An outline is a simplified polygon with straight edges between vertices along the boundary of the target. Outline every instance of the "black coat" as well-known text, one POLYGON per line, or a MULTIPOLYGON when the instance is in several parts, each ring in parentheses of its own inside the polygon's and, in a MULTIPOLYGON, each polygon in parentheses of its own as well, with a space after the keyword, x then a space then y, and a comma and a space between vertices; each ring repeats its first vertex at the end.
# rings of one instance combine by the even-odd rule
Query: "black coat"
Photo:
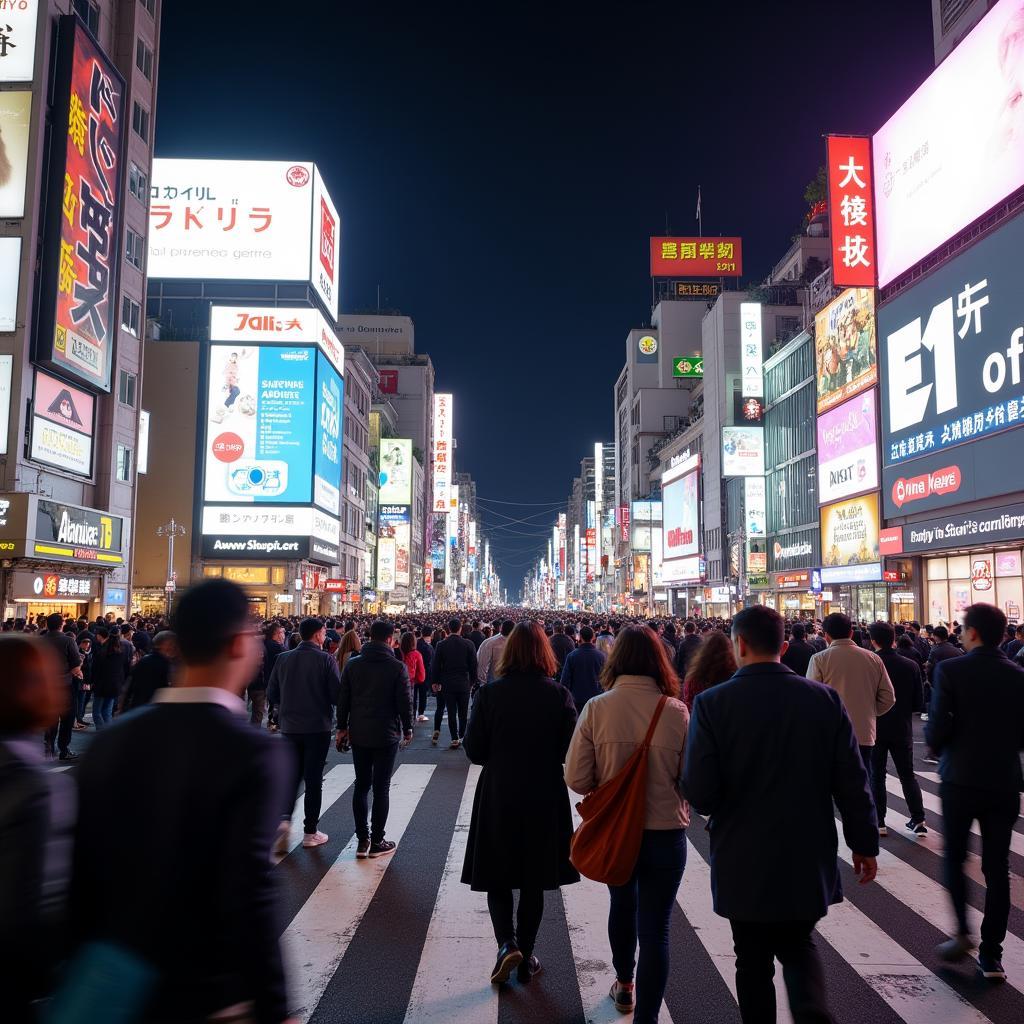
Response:
POLYGON ((124 650, 125 645, 119 642, 113 647, 106 643, 95 646, 92 653, 92 673, 91 684, 94 697, 105 698, 118 698, 127 680, 130 667, 130 658, 124 650))
POLYGON ((349 658, 342 674, 338 695, 337 720, 339 730, 349 730, 352 746, 377 748, 390 746, 400 741, 404 732, 412 732, 413 706, 409 674, 403 660, 396 660, 388 645, 369 641, 359 653, 349 658))
POLYGON ((876 720, 877 741, 896 743, 912 741, 912 714, 924 710, 922 672, 916 661, 899 654, 892 648, 882 648, 877 653, 882 661, 894 689, 895 703, 891 709, 876 720))
POLYGON ((676 672, 680 680, 684 682, 687 677, 688 665, 694 654, 701 643, 701 637, 696 634, 685 634, 677 647, 673 664, 676 672))
POLYGON ((937 665, 946 660, 962 656, 964 652, 959 648, 948 641, 944 641, 935 644, 932 648, 930 652, 926 667, 926 673, 929 680, 933 680, 937 665))
POLYGON ((791 640, 781 662, 798 675, 806 676, 810 659, 816 650, 803 640, 791 640))
POLYGON ((156 691, 161 688, 171 686, 171 661, 157 650, 143 658, 133 669, 125 694, 124 711, 150 703, 156 691))
POLYGON ((448 692, 469 691, 477 679, 477 649, 469 639, 456 635, 451 635, 442 640, 436 647, 432 661, 430 682, 435 685, 440 685, 448 692))
POLYGON ((564 666, 566 660, 571 652, 576 649, 576 644, 570 637, 563 633, 555 633, 549 638, 549 642, 558 664, 559 674, 564 666))
POLYGON ((479 687, 464 743, 468 757, 483 768, 476 788, 462 878, 475 891, 539 888, 550 890, 579 881, 579 875, 568 860, 573 828, 569 798, 562 769, 577 717, 571 696, 564 686, 541 676, 513 675, 479 687))

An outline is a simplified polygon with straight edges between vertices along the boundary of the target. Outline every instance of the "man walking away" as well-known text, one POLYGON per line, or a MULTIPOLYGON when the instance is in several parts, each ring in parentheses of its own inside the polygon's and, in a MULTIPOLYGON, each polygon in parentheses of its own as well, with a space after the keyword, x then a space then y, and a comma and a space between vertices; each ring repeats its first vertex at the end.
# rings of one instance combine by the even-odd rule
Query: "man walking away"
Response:
POLYGON ((157 634, 153 641, 153 650, 143 658, 133 669, 126 686, 123 698, 123 711, 139 708, 151 702, 158 690, 170 686, 173 664, 177 656, 177 645, 174 633, 167 629, 157 634))
POLYGON ((549 640, 550 645, 557 661, 559 677, 566 660, 571 651, 575 649, 575 643, 566 633, 564 622, 558 620, 553 623, 553 633, 549 640))
POLYGON ((514 629, 515 623, 509 619, 500 622, 500 628, 496 633, 484 641, 478 651, 477 685, 481 685, 493 681, 495 669, 504 650, 508 637, 514 629))
POLYGON ((301 643, 293 650, 284 652, 277 658, 268 683, 267 697, 270 704, 279 705, 278 723, 280 731, 292 747, 297 768, 296 783, 289 802, 283 809, 284 817, 274 852, 280 855, 287 853, 292 807, 300 781, 304 782, 304 837, 301 845, 308 848, 323 845, 330 838, 318 829, 322 800, 323 769, 328 752, 340 682, 340 674, 336 659, 324 650, 325 628, 317 618, 306 618, 300 624, 301 643))
POLYGON ((917 835, 927 835, 922 793, 914 771, 912 715, 923 709, 923 686, 920 669, 915 662, 896 653, 894 649, 895 631, 891 623, 879 621, 869 627, 869 636, 892 684, 895 696, 895 705, 878 720, 871 772, 872 786, 880 836, 889 835, 886 823, 887 799, 886 778, 888 756, 892 757, 910 813, 906 828, 917 835))
POLYGON ((1024 747, 1024 673, 1012 663, 998 647, 1006 626, 1005 614, 990 604, 973 604, 964 613, 962 640, 966 655, 946 660, 937 665, 925 737, 930 747, 939 756, 945 842, 945 884, 951 895, 957 922, 957 935, 939 947, 939 956, 950 963, 962 959, 972 947, 966 916, 966 885, 963 874, 971 825, 977 819, 982 840, 982 866, 986 887, 978 962, 983 977, 995 981, 1006 980, 1001 958, 1010 909, 1009 852, 1011 836, 1019 814, 1023 779, 1019 754, 1024 747))
MULTIPOLYGON (((930 704, 932 683, 937 667, 942 661, 962 656, 964 652, 959 648, 950 642, 947 628, 943 626, 937 626, 932 633, 936 641, 931 648, 925 669, 926 677, 924 697, 925 709, 930 704)), ((929 720, 926 712, 922 716, 923 721, 929 720)))
POLYGON ((829 647, 811 657, 806 678, 826 683, 838 692, 852 721, 866 770, 871 775, 872 751, 876 738, 876 720, 893 706, 895 699, 892 685, 878 655, 857 646, 851 638, 852 626, 850 619, 842 613, 833 613, 826 617, 823 624, 823 630, 829 642, 829 647))
POLYGON ((132 1020, 195 1021, 211 1019, 231 1007, 233 1015, 271 1024, 287 1020, 286 996, 269 853, 285 796, 287 766, 281 745, 248 725, 241 696, 255 669, 258 643, 248 624, 249 607, 244 591, 234 583, 218 578, 205 581, 182 594, 173 618, 183 667, 174 687, 158 689, 153 702, 96 735, 78 771, 79 809, 71 890, 71 939, 83 959, 113 978, 121 996, 152 971, 156 981, 132 1020), (112 856, 111 837, 123 835, 130 821, 132 856, 112 856), (146 763, 160 766, 156 771, 139 770, 146 763))
POLYGON ((580 645, 568 655, 560 679, 561 684, 568 689, 573 698, 578 714, 582 712, 584 706, 589 699, 601 693, 600 674, 606 660, 605 655, 596 649, 594 642, 595 636, 591 626, 582 626, 580 632, 580 645))
POLYGON ((782 657, 782 663, 798 675, 806 677, 809 662, 815 651, 805 640, 806 631, 804 625, 798 622, 793 624, 791 632, 791 639, 785 652, 782 657))
POLYGON ((58 751, 60 761, 71 760, 78 756, 70 749, 70 742, 75 720, 77 700, 77 686, 82 680, 81 655, 74 637, 62 631, 64 619, 60 613, 53 613, 46 618, 46 630, 42 635, 43 640, 51 646, 56 655, 66 696, 59 719, 44 735, 44 755, 51 759, 58 751))
POLYGON ((480 647, 486 638, 480 627, 481 623, 480 620, 472 620, 471 629, 468 639, 469 638, 478 652, 480 647))
POLYGON ((390 781, 400 743, 407 745, 413 737, 413 708, 409 675, 405 664, 393 657, 389 644, 395 628, 389 623, 378 620, 371 625, 369 642, 347 662, 340 683, 337 714, 337 746, 340 751, 350 741, 356 777, 352 797, 357 841, 357 858, 377 858, 394 852, 397 844, 384 838, 389 808, 390 781), (368 825, 368 795, 373 789, 372 823, 368 825))
POLYGON ((684 622, 683 631, 683 637, 678 646, 674 660, 674 666, 676 673, 682 682, 688 677, 687 672, 690 660, 701 643, 701 638, 697 634, 696 624, 689 619, 684 622))
POLYGON ((450 749, 458 750, 466 733, 471 686, 478 677, 477 651, 471 640, 460 635, 461 623, 457 618, 449 621, 449 635, 437 645, 432 665, 432 685, 440 685, 445 701, 451 738, 450 749))
MULTIPOLYGON (((431 667, 433 655, 433 648, 429 640, 430 630, 424 627, 417 627, 416 632, 416 648, 422 657, 427 680, 431 679, 431 667)), ((421 705, 416 721, 425 722, 429 720, 426 714, 426 699, 429 685, 424 685, 421 705)))
POLYGON ((736 989, 742 1020, 747 1024, 775 1021, 774 957, 781 961, 793 1019, 797 1022, 830 1022, 823 973, 812 935, 816 922, 842 898, 834 804, 842 818, 845 841, 853 852, 853 868, 863 884, 875 878, 878 837, 874 811, 852 724, 837 692, 795 675, 778 661, 784 649, 783 620, 774 610, 756 605, 739 612, 732 620, 732 639, 738 670, 732 678, 697 695, 685 751, 682 791, 699 812, 710 815, 711 881, 715 913, 730 920, 736 952, 736 989))

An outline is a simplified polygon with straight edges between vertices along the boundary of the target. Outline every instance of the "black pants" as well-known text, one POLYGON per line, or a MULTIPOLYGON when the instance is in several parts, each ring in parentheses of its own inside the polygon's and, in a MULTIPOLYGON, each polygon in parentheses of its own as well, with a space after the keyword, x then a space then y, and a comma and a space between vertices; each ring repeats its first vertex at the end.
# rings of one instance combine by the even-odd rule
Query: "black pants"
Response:
POLYGON ((1010 906, 1009 867, 1009 851, 1012 831, 1020 810, 1020 797, 1018 792, 996 792, 943 782, 940 786, 945 834, 945 883, 953 902, 959 933, 968 934, 966 914, 966 886, 962 868, 967 854, 968 835, 973 821, 978 820, 982 841, 982 869, 986 885, 984 913, 981 929, 980 954, 1001 959, 1003 941, 1006 935, 1010 906))
POLYGON ((510 941, 515 941, 526 958, 532 955, 542 919, 544 906, 544 893, 542 889, 520 889, 518 912, 513 922, 513 890, 504 890, 488 891, 487 896, 488 907, 497 943, 499 947, 510 941))
POLYGON ((455 689, 448 687, 444 690, 448 718, 448 722, 452 740, 462 740, 465 736, 469 710, 470 694, 468 686, 465 688, 455 689))
POLYGON ((75 721, 78 689, 80 685, 80 681, 73 677, 66 685, 66 702, 62 709, 59 720, 46 731, 44 738, 45 747, 52 752, 56 743, 56 748, 59 753, 64 754, 69 750, 73 727, 75 721))
POLYGON ((443 689, 434 693, 436 705, 434 719, 434 731, 439 732, 442 725, 445 709, 445 695, 443 689))
POLYGON ((894 741, 879 736, 872 751, 870 776, 879 826, 884 825, 887 809, 886 772, 888 757, 891 756, 897 772, 912 821, 921 822, 925 820, 922 792, 913 768, 913 734, 908 730, 906 736, 894 741))
POLYGON ((298 789, 299 780, 304 783, 304 834, 312 834, 317 831, 322 802, 322 791, 323 771, 330 744, 331 733, 285 733, 286 740, 291 744, 295 755, 297 778, 292 800, 283 813, 290 818, 292 810, 291 804, 298 789))
POLYGON ((764 922, 743 922, 730 920, 736 955, 736 977, 738 1001, 743 1024, 773 1024, 776 1020, 776 1001, 773 981, 775 957, 782 963, 784 979, 795 1024, 829 1024, 833 1020, 827 1008, 823 971, 812 936, 816 921, 764 922))
POLYGON ((427 685, 424 683, 414 685, 414 713, 419 716, 425 715, 427 702, 427 685))
POLYGON ((385 747, 352 747, 353 762, 356 773, 352 801, 356 835, 359 840, 369 839, 374 844, 383 841, 389 810, 390 785, 398 749, 398 742, 385 747), (372 819, 368 828, 368 795, 373 790, 372 819))
POLYGON ((859 750, 867 776, 868 783, 870 789, 872 785, 873 746, 866 746, 860 745, 859 750))

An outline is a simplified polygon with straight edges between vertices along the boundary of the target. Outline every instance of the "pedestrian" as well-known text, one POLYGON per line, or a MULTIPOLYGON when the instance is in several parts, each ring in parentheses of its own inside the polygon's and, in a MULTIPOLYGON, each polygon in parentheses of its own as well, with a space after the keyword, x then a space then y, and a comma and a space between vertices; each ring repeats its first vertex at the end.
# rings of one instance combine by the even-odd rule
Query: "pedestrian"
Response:
POLYGON ((938 757, 945 840, 945 883, 952 899, 957 925, 957 934, 939 947, 939 956, 950 963, 960 960, 973 948, 966 915, 967 894, 963 870, 972 822, 978 820, 982 847, 981 864, 986 886, 978 965, 984 978, 998 982, 1006 979, 1001 959, 1010 910, 1009 845, 1020 812, 1020 793, 1024 785, 1019 754, 1024 747, 1024 672, 1013 664, 998 647, 1006 627, 1006 617, 997 607, 978 603, 965 609, 963 620, 962 640, 966 655, 941 661, 936 668, 925 738, 938 757))
POLYGON ((849 618, 841 613, 832 613, 824 619, 823 630, 830 643, 824 651, 814 654, 809 662, 807 678, 826 683, 838 692, 853 723, 865 768, 870 778, 872 759, 872 751, 876 737, 876 720, 893 706, 895 699, 892 684, 878 655, 857 646, 851 638, 852 624, 849 618))
POLYGON ((92 680, 93 704, 93 720, 95 729, 99 730, 111 723, 115 708, 127 682, 130 669, 130 656, 126 650, 119 629, 111 629, 105 636, 101 627, 97 632, 98 641, 97 648, 93 653, 92 680))
POLYGON ((67 699, 60 702, 61 713, 44 735, 44 755, 50 759, 59 754, 59 760, 72 760, 77 756, 70 748, 71 735, 73 730, 77 697, 76 688, 82 681, 81 655, 73 637, 63 632, 63 616, 59 613, 52 613, 44 620, 46 628, 41 637, 54 650, 61 673, 62 685, 67 689, 67 699))
MULTIPOLYGON (((429 677, 430 683, 430 690, 434 694, 435 708, 431 745, 437 747, 441 728, 445 712, 445 699, 442 685, 435 675, 434 658, 432 657, 429 677)), ((435 628, 431 637, 431 646, 435 657, 440 644, 445 638, 446 634, 442 628, 435 628)))
POLYGON ((325 627, 319 619, 310 617, 302 620, 299 631, 302 640, 295 649, 279 654, 268 682, 267 696, 269 703, 279 706, 278 719, 279 729, 291 746, 295 765, 293 772, 294 785, 289 800, 282 809, 283 818, 274 852, 281 856, 288 851, 291 814, 299 783, 304 783, 303 847, 310 848, 324 845, 330 838, 318 828, 322 800, 323 769, 329 749, 335 708, 338 698, 340 675, 336 658, 323 650, 325 627))
POLYGON ((88 726, 84 718, 87 705, 91 696, 92 652, 94 637, 90 631, 83 629, 77 634, 76 641, 81 659, 80 670, 82 674, 80 679, 75 680, 77 684, 75 698, 74 718, 73 731, 79 731, 87 730, 88 726))
POLYGON ((418 721, 427 721, 425 713, 427 699, 426 672, 422 656, 417 649, 415 635, 410 631, 402 634, 400 645, 403 661, 407 669, 412 689, 414 710, 418 721))
POLYGON ((793 1019, 797 1022, 831 1022, 820 960, 812 936, 816 924, 843 895, 837 860, 836 808, 842 818, 845 838, 853 853, 853 867, 863 884, 874 879, 877 870, 878 832, 868 781, 851 720, 837 691, 794 675, 780 660, 785 642, 782 616, 766 606, 752 605, 732 618, 732 640, 738 668, 732 679, 697 696, 685 754, 682 789, 693 808, 709 817, 711 881, 714 911, 730 921, 736 955, 736 992, 743 1024, 775 1021, 774 959, 781 961, 793 1019))
POLYGON ((925 668, 924 703, 925 709, 921 716, 923 722, 928 720, 927 708, 931 700, 932 681, 939 663, 950 658, 955 658, 963 655, 963 650, 950 642, 949 633, 946 627, 939 625, 933 630, 934 642, 931 648, 925 668))
MULTIPOLYGON (((471 688, 478 676, 477 651, 471 640, 460 635, 462 626, 460 620, 452 618, 449 623, 449 635, 437 645, 432 663, 432 684, 439 686, 444 695, 451 738, 450 749, 455 750, 459 748, 466 733, 471 688)), ((435 715, 435 727, 432 742, 435 746, 439 737, 439 723, 435 715)))
MULTIPOLYGON (((338 693, 336 741, 339 751, 350 743, 356 775, 352 800, 357 840, 356 858, 377 858, 394 852, 397 844, 385 839, 391 777, 400 745, 407 745, 413 737, 413 707, 409 673, 404 660, 395 659, 389 645, 395 628, 386 621, 375 621, 370 627, 370 641, 346 663, 338 693), (373 792, 372 817, 369 821, 368 795, 373 792)), ((403 634, 403 648, 407 637, 412 642, 412 633, 403 634)))
POLYGON ((143 657, 132 671, 124 691, 122 711, 128 711, 146 705, 153 699, 157 690, 172 685, 172 673, 177 656, 176 639, 172 631, 164 630, 157 634, 152 643, 152 651, 143 657))
POLYGON ((267 687, 276 659, 285 649, 284 643, 285 635, 284 629, 278 622, 274 621, 267 624, 263 631, 262 656, 259 667, 253 681, 248 685, 247 694, 250 704, 250 722, 258 728, 262 727, 264 715, 268 713, 267 687))
POLYGON ((478 652, 477 686, 493 681, 494 671, 499 661, 509 636, 514 628, 515 624, 512 619, 505 619, 499 623, 499 629, 482 644, 478 652))
POLYGON ((479 619, 474 619, 471 624, 471 630, 468 637, 473 643, 478 652, 480 647, 486 638, 480 627, 481 623, 479 619))
POLYGON ((274 1024, 287 1020, 285 983, 269 856, 289 775, 281 744, 249 726, 242 695, 257 666, 258 640, 248 623, 249 604, 244 591, 230 580, 207 579, 180 595, 173 621, 183 667, 173 687, 158 689, 151 703, 95 737, 78 770, 79 810, 71 887, 72 963, 49 1011, 53 1020, 77 1019, 107 1021, 112 998, 123 1020, 199 1021, 226 1015, 274 1024), (132 856, 111 856, 111 837, 123 833, 130 822, 132 856), (74 982, 87 967, 112 981, 78 990, 74 982))
POLYGON ((601 675, 606 692, 589 700, 580 715, 565 762, 565 782, 573 791, 587 795, 620 773, 645 736, 664 696, 669 698, 660 713, 649 746, 643 838, 632 876, 624 885, 609 886, 610 900, 608 931, 615 977, 609 994, 619 1012, 634 1011, 633 1024, 656 1024, 669 974, 669 929, 672 911, 685 866, 688 810, 679 789, 689 717, 686 707, 678 698, 679 681, 660 639, 646 626, 628 626, 620 634, 601 675))
POLYGON ((38 733, 68 714, 69 688, 57 652, 50 642, 11 631, 0 637, 0 663, 3 667, 3 699, 0 703, 0 976, 5 1021, 11 1024, 29 1024, 37 1019, 31 1004, 48 993, 66 930, 66 904, 74 798, 73 788, 64 775, 48 773, 38 747, 38 733))
POLYGON ((796 622, 791 629, 791 636, 786 650, 782 657, 782 663, 788 667, 799 676, 805 677, 811 656, 815 653, 815 648, 806 642, 806 629, 802 623, 796 622))
POLYGON ((569 691, 553 679, 557 663, 541 627, 535 622, 521 621, 509 635, 493 682, 479 688, 464 746, 471 761, 483 766, 475 792, 462 879, 474 891, 485 891, 498 951, 490 982, 504 984, 515 970, 520 981, 527 982, 542 969, 534 949, 543 914, 544 893, 580 881, 568 858, 573 822, 562 768, 577 716, 569 691), (519 890, 519 903, 514 915, 514 891, 519 890))
POLYGON ((565 623, 561 620, 556 620, 552 626, 552 633, 549 642, 556 659, 558 679, 564 666, 565 661, 569 654, 576 646, 574 642, 566 633, 565 623))
POLYGON ((688 670, 689 662, 702 642, 702 638, 698 636, 696 623, 691 619, 687 619, 683 626, 683 636, 677 648, 673 662, 673 666, 679 679, 685 681, 688 677, 688 670))
POLYGON ((731 641, 723 632, 715 631, 707 636, 700 644, 689 663, 689 674, 683 686, 682 697, 688 710, 692 711, 693 702, 697 694, 732 677, 737 668, 731 641))
POLYGON ((886 775, 889 755, 895 765, 910 815, 905 827, 916 835, 927 835, 922 792, 914 770, 912 715, 923 709, 923 684, 920 669, 916 662, 897 653, 894 649, 895 630, 890 623, 879 621, 868 628, 873 647, 880 658, 893 687, 895 698, 895 705, 877 721, 875 745, 872 752, 871 780, 880 837, 889 835, 886 823, 887 803, 886 775))
POLYGON ((602 692, 601 674, 606 662, 606 656, 596 649, 594 630, 586 625, 580 628, 580 643, 566 658, 560 678, 561 684, 568 689, 573 699, 579 715, 588 701, 602 692))
POLYGON ((362 647, 362 643, 357 632, 353 629, 344 633, 336 655, 340 671, 343 671, 349 659, 353 656, 360 653, 362 647))

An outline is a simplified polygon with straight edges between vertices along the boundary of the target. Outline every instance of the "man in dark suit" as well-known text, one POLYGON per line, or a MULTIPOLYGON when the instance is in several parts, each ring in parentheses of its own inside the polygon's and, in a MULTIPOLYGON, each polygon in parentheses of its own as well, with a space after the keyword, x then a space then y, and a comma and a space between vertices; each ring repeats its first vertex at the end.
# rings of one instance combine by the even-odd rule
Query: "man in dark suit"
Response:
POLYGON ((578 714, 582 712, 583 707, 590 698, 601 693, 600 675, 606 660, 605 655, 596 649, 594 632, 591 626, 583 626, 580 631, 580 644, 568 655, 561 674, 560 681, 569 691, 573 698, 578 714))
POLYGON ((972 947, 966 916, 966 885, 962 871, 972 822, 978 820, 982 841, 982 870, 987 884, 978 963, 984 978, 997 981, 1006 980, 1001 958, 1010 909, 1009 854, 1011 835, 1020 811, 1020 792, 1024 786, 1019 753, 1024 747, 1024 673, 1011 662, 999 648, 1007 620, 998 607, 975 603, 964 612, 962 640, 967 655, 942 661, 934 674, 932 698, 925 733, 929 745, 939 757, 945 838, 945 880, 952 899, 957 921, 957 935, 939 947, 940 956, 951 963, 963 958, 972 947))
POLYGON ((182 595, 173 622, 183 666, 175 686, 158 690, 153 702, 99 732, 82 760, 79 780, 79 809, 71 890, 71 927, 74 946, 83 953, 115 946, 154 969, 156 980, 142 1018, 151 1021, 203 1020, 230 1007, 249 1002, 249 1017, 265 1024, 287 1020, 286 995, 271 876, 270 851, 290 775, 282 743, 249 726, 242 694, 257 666, 258 640, 247 620, 249 610, 245 592, 227 579, 208 579, 182 595), (130 827, 132 856, 112 856, 111 837, 122 834, 130 827), (159 764, 159 771, 139 771, 140 764, 159 764))
POLYGON ((686 620, 683 627, 683 637, 677 648, 673 664, 680 681, 686 681, 688 664, 702 641, 696 630, 696 624, 691 620, 686 620))
POLYGON ((832 801, 842 817, 845 840, 851 850, 854 869, 863 884, 875 878, 879 836, 868 783, 851 721, 836 690, 800 677, 779 663, 785 648, 783 619, 772 609, 755 605, 740 612, 732 620, 732 641, 739 669, 730 680, 697 695, 685 755, 682 789, 695 809, 710 816, 712 893, 716 913, 730 920, 735 944, 737 993, 742 1020, 749 1023, 775 1019, 774 958, 781 960, 794 1019, 828 1021, 824 977, 812 936, 815 923, 843 898, 837 860, 838 841, 832 801))
POLYGON ((805 640, 806 631, 804 625, 798 622, 793 624, 791 632, 791 638, 786 650, 782 657, 781 663, 800 676, 806 676, 808 665, 811 657, 816 651, 805 640))
POLYGON ((871 779, 880 836, 889 835, 885 821, 887 806, 886 776, 888 759, 891 754, 911 816, 905 827, 917 835, 927 835, 922 793, 914 771, 912 715, 923 710, 923 686, 920 668, 915 661, 897 654, 894 649, 895 631, 891 623, 879 621, 869 627, 869 635, 874 649, 882 661, 894 689, 895 705, 876 721, 876 743, 872 751, 871 779))
MULTIPOLYGON (((431 685, 439 688, 445 700, 451 738, 450 749, 459 749, 466 732, 471 688, 478 675, 477 651, 472 641, 461 635, 461 621, 453 618, 449 623, 449 636, 437 644, 432 663, 431 685)), ((439 730, 435 729, 432 743, 436 746, 439 730)))
POLYGON ((560 677, 561 672, 568 656, 575 648, 575 642, 567 635, 564 623, 556 620, 553 625, 553 634, 549 640, 551 648, 554 653, 558 666, 556 678, 560 677))

